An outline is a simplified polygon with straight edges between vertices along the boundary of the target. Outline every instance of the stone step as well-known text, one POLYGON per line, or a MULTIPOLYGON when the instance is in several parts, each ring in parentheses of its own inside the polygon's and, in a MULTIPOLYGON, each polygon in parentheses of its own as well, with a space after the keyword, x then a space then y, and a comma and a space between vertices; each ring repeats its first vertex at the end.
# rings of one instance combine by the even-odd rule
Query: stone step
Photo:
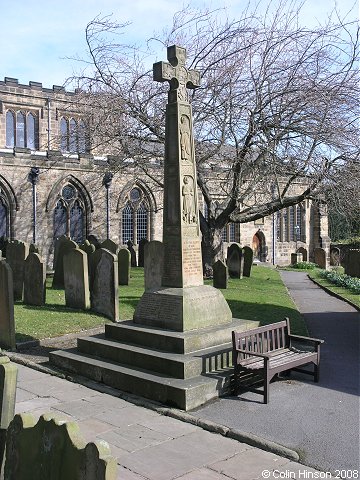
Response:
POLYGON ((184 332, 179 332, 141 325, 137 324, 132 321, 126 321, 115 324, 105 324, 105 331, 106 338, 136 345, 157 349, 166 352, 170 352, 182 354, 190 353, 228 343, 231 341, 231 334, 232 330, 243 331, 258 327, 260 322, 240 319, 233 319, 231 323, 225 325, 184 332))
MULTIPOLYGON (((80 352, 134 367, 148 370, 181 379, 191 378, 200 375, 203 369, 203 359, 199 356, 175 354, 147 348, 108 339, 101 335, 89 337, 82 337, 78 338, 78 351, 80 352)), ((209 356, 212 351, 206 352, 209 356)))
POLYGON ((114 388, 150 399, 171 406, 185 410, 193 409, 220 395, 227 393, 229 389, 231 370, 198 376, 190 379, 177 379, 159 374, 155 374, 143 369, 128 366, 109 361, 105 361, 92 356, 79 353, 76 349, 53 351, 49 353, 51 363, 62 369, 103 383, 114 388))

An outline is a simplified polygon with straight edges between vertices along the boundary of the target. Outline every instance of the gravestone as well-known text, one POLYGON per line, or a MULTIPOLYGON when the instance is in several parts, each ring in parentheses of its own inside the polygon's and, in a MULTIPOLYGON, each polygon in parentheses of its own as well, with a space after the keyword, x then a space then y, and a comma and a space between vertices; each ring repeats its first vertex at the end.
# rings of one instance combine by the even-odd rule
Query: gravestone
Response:
POLYGON ((349 275, 350 276, 360 278, 360 250, 358 249, 350 249, 347 254, 346 256, 345 267, 345 274, 349 275))
POLYGON ((150 241, 145 244, 144 251, 144 274, 145 290, 149 290, 156 289, 160 288, 162 283, 162 278, 164 267, 164 254, 163 243, 159 241, 150 241))
POLYGON ((64 278, 65 298, 66 306, 77 309, 82 309, 84 310, 90 308, 90 298, 89 285, 88 264, 87 255, 82 249, 72 249, 65 254, 63 259, 64 265, 64 278))
POLYGON ((330 265, 333 266, 340 266, 340 249, 337 247, 331 247, 330 252, 330 265))
POLYGON ((200 83, 199 72, 185 68, 186 50, 175 45, 167 49, 169 63, 158 62, 153 65, 153 77, 155 81, 169 82, 168 102, 166 106, 166 121, 164 177, 163 243, 164 247, 164 268, 161 288, 153 291, 145 291, 138 304, 134 316, 134 322, 183 332, 231 322, 231 311, 221 292, 215 288, 203 285, 203 276, 197 181, 191 105, 188 101, 187 88, 196 88, 200 83))
POLYGON ((317 265, 321 268, 326 269, 327 267, 326 251, 322 248, 315 248, 314 251, 314 260, 317 265))
POLYGON ((228 286, 228 269, 224 262, 223 263, 220 259, 214 263, 213 268, 213 285, 215 288, 222 289, 226 289, 228 286))
POLYGON ((100 248, 93 255, 92 263, 91 282, 90 298, 91 302, 91 309, 96 312, 104 315, 108 318, 115 322, 119 321, 119 308, 118 285, 118 265, 117 256, 105 249, 100 248))
POLYGON ((29 253, 29 244, 21 241, 16 240, 14 241, 10 241, 7 246, 7 253, 6 260, 12 270, 13 276, 14 301, 23 299, 24 270, 24 262, 27 257, 29 253))
POLYGON ((95 252, 96 249, 94 244, 90 243, 89 240, 85 240, 84 243, 80 244, 79 247, 79 248, 87 254, 88 272, 90 275, 90 255, 95 252))
POLYGON ((38 421, 29 412, 15 415, 8 429, 6 444, 6 456, 4 472, 4 480, 116 480, 117 476, 117 462, 111 455, 109 445, 103 441, 87 444, 80 434, 79 426, 74 422, 67 422, 57 416, 49 414, 43 414, 38 421))
POLYGON ((13 279, 12 269, 5 260, 0 260, 0 348, 9 349, 13 350, 16 346, 15 337, 14 308, 13 279))
POLYGON ((101 244, 97 237, 94 235, 89 235, 87 238, 90 244, 94 245, 95 249, 97 249, 101 248, 101 244))
POLYGON ((3 457, 5 449, 6 433, 10 423, 14 419, 15 409, 16 390, 18 369, 15 363, 11 363, 8 357, 0 353, 0 469, 3 464, 3 457))
POLYGON ((295 253, 291 253, 291 265, 296 265, 297 263, 301 263, 303 261, 303 257, 301 253, 297 252, 295 253))
POLYGON ((54 266, 54 275, 52 285, 53 288, 64 289, 64 267, 63 260, 66 253, 73 249, 77 249, 78 247, 76 243, 65 236, 61 236, 55 243, 54 266))
POLYGON ((245 246, 243 249, 244 260, 243 275, 245 277, 250 277, 251 273, 251 269, 253 264, 253 258, 254 254, 252 248, 248 247, 250 246, 245 246))
POLYGON ((243 277, 244 261, 244 255, 243 250, 238 243, 233 243, 228 247, 227 254, 227 265, 229 273, 230 278, 236 278, 240 279, 243 277))
POLYGON ((131 267, 136 267, 137 265, 136 252, 134 248, 133 244, 131 240, 130 239, 127 243, 127 247, 130 253, 131 257, 131 267))
POLYGON ((24 303, 30 305, 42 306, 45 305, 46 293, 46 266, 38 253, 30 253, 24 263, 24 303))
POLYGON ((297 249, 297 253, 303 254, 302 255, 302 257, 304 262, 308 261, 308 254, 307 249, 303 248, 305 247, 300 247, 297 249))
POLYGON ((131 260, 131 256, 130 251, 126 248, 120 248, 118 254, 118 277, 119 285, 128 285, 130 280, 131 260))
POLYGON ((148 241, 148 240, 144 238, 140 240, 138 246, 138 266, 140 267, 144 267, 144 249, 148 241))
POLYGON ((32 243, 31 243, 29 247, 29 254, 32 253, 36 253, 40 255, 41 256, 40 250, 38 246, 36 244, 32 243))
POLYGON ((102 242, 100 247, 108 250, 114 254, 117 255, 119 249, 119 245, 110 239, 106 239, 106 240, 102 242))

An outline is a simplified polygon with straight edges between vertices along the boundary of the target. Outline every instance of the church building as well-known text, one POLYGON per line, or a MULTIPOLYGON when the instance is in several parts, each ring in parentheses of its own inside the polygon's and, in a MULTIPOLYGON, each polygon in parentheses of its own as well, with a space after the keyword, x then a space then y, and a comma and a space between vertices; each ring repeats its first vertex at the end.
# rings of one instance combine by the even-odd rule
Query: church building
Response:
MULTIPOLYGON (((129 163, 128 168, 116 171, 112 167, 114 158, 91 147, 86 125, 86 118, 82 118, 77 109, 75 100, 77 92, 68 92, 62 87, 44 88, 41 83, 31 81, 28 85, 19 84, 17 79, 6 77, 0 83, 0 243, 5 238, 35 243, 51 269, 54 250, 54 240, 64 234, 79 243, 90 237, 102 240, 109 238, 123 246, 130 240, 136 248, 141 239, 162 240, 162 190, 152 178, 163 175, 157 162, 152 166, 154 174, 150 178, 129 163)), ((300 248, 306 260, 314 261, 314 249, 318 247, 329 248, 327 210, 308 199, 301 204, 284 209, 276 214, 245 224, 230 223, 223 231, 224 246, 231 242, 235 242, 252 247, 256 259, 278 265, 289 265, 291 254, 300 248)), ((204 205, 201 198, 198 205, 204 205)))

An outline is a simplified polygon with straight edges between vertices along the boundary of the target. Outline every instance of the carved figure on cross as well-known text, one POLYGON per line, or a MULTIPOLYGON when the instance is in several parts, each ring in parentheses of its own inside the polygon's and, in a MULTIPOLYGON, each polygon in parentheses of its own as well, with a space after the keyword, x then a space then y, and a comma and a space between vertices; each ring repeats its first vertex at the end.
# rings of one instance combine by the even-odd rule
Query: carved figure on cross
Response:
POLYGON ((169 103, 173 103, 179 101, 188 101, 187 88, 194 89, 200 86, 200 73, 195 70, 187 70, 185 66, 186 56, 186 49, 175 45, 174 45, 167 48, 167 56, 169 63, 161 61, 154 64, 153 67, 153 77, 154 81, 163 82, 168 81, 170 85, 168 96, 169 103))

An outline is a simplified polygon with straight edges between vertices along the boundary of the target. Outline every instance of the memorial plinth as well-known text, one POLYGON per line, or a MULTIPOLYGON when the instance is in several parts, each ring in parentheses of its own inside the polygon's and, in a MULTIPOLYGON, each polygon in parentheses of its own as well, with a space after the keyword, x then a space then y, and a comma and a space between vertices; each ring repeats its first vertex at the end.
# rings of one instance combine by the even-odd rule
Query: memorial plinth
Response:
POLYGON ((50 352, 50 361, 59 367, 88 377, 119 389, 186 410, 190 410, 229 391, 232 372, 231 345, 231 330, 241 331, 257 327, 259 322, 233 319, 228 305, 220 290, 203 284, 201 242, 191 106, 187 99, 187 88, 194 88, 200 84, 199 72, 185 69, 185 49, 176 46, 168 47, 168 62, 159 62, 154 65, 154 80, 170 83, 169 100, 166 110, 166 129, 164 179, 164 208, 163 225, 164 267, 161 288, 146 291, 138 303, 133 320, 105 325, 105 335, 78 339, 78 350, 50 352))
POLYGON ((194 70, 187 70, 185 66, 186 50, 177 46, 168 47, 168 62, 159 62, 154 64, 153 75, 155 81, 169 82, 168 103, 166 108, 165 150, 164 173, 164 206, 163 223, 164 271, 161 288, 151 292, 146 292, 141 298, 134 315, 134 322, 177 331, 185 331, 230 323, 232 318, 230 310, 221 292, 212 287, 203 285, 203 277, 196 169, 191 106, 188 101, 187 88, 197 88, 200 84, 200 74, 194 70))

